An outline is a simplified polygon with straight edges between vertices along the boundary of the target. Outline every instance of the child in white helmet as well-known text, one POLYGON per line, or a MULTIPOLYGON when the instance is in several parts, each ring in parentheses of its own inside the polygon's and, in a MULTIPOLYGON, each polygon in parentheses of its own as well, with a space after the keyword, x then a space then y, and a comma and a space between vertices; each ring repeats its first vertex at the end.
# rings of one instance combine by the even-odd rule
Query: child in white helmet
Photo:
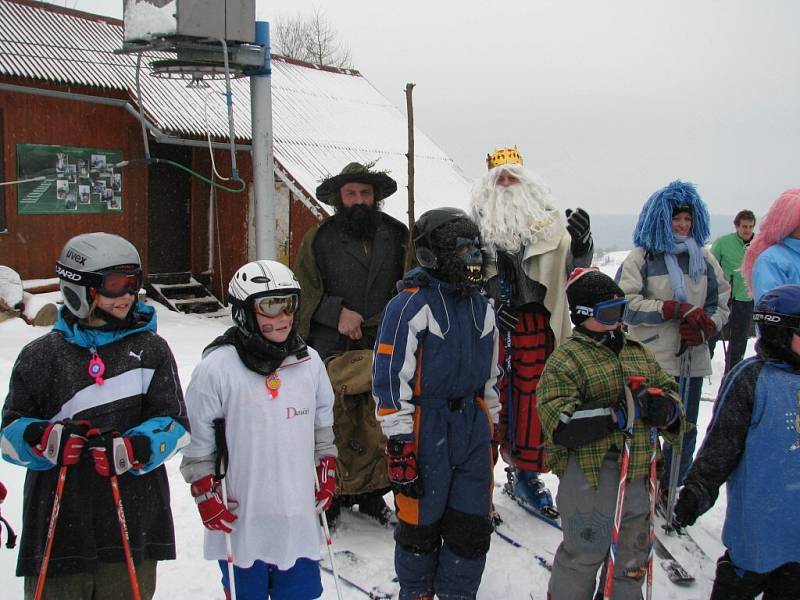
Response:
POLYGON ((190 486, 206 529, 204 554, 207 559, 219 561, 226 595, 230 594, 225 535, 230 537, 235 587, 237 600, 273 598, 310 599, 320 597, 322 590, 318 561, 321 538, 317 514, 329 506, 335 493, 335 449, 333 431, 333 391, 324 366, 316 351, 308 346, 297 333, 294 318, 300 302, 300 286, 292 271, 281 263, 263 260, 246 264, 235 273, 228 288, 235 326, 210 344, 194 372, 186 394, 187 409, 194 433, 191 444, 183 450, 182 474, 190 486), (221 491, 219 476, 226 472, 227 505, 221 491), (214 432, 223 418, 226 444, 214 432), (226 468, 219 464, 227 444, 228 457, 226 468), (315 492, 315 469, 320 486, 315 492))

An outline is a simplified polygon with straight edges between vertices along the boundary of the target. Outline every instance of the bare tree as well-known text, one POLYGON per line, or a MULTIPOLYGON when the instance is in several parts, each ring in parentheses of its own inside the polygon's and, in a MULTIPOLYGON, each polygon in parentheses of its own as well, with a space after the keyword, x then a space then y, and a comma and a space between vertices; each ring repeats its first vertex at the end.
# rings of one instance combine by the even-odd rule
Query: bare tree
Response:
POLYGON ((351 54, 348 46, 340 40, 338 34, 329 21, 325 12, 319 8, 315 8, 313 14, 307 16, 300 13, 293 17, 281 17, 276 19, 273 42, 276 53, 286 57, 325 66, 329 66, 347 69, 352 69, 351 54))

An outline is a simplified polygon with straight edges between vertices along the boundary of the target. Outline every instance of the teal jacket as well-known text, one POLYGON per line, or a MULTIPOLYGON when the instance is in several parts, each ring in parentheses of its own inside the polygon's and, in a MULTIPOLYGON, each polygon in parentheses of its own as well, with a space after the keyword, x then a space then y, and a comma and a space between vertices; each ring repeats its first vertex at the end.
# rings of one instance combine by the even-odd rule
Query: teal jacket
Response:
POLYGON ((727 281, 732 284, 732 300, 748 302, 752 300, 741 272, 741 267, 747 246, 737 233, 733 232, 716 239, 711 248, 711 252, 722 268, 727 281))

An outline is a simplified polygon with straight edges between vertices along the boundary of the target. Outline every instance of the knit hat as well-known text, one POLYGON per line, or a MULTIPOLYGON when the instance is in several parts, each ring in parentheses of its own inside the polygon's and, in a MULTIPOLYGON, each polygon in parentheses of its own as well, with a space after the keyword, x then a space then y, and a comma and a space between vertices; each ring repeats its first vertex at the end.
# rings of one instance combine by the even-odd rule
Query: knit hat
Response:
POLYGON ((566 292, 570 310, 570 316, 574 325, 579 325, 592 316, 595 305, 601 302, 626 296, 622 290, 612 278, 592 266, 591 268, 577 268, 573 270, 568 279, 566 287, 566 292))

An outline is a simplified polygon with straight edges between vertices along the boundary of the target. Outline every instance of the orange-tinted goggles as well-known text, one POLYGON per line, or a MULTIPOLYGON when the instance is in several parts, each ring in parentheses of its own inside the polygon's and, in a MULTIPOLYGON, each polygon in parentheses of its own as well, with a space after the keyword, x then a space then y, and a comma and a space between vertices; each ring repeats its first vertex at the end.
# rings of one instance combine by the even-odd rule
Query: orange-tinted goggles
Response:
POLYGON ((296 311, 299 305, 299 298, 297 294, 289 294, 285 295, 260 297, 254 300, 254 309, 257 314, 268 317, 276 317, 283 311, 288 315, 293 315, 296 311))

